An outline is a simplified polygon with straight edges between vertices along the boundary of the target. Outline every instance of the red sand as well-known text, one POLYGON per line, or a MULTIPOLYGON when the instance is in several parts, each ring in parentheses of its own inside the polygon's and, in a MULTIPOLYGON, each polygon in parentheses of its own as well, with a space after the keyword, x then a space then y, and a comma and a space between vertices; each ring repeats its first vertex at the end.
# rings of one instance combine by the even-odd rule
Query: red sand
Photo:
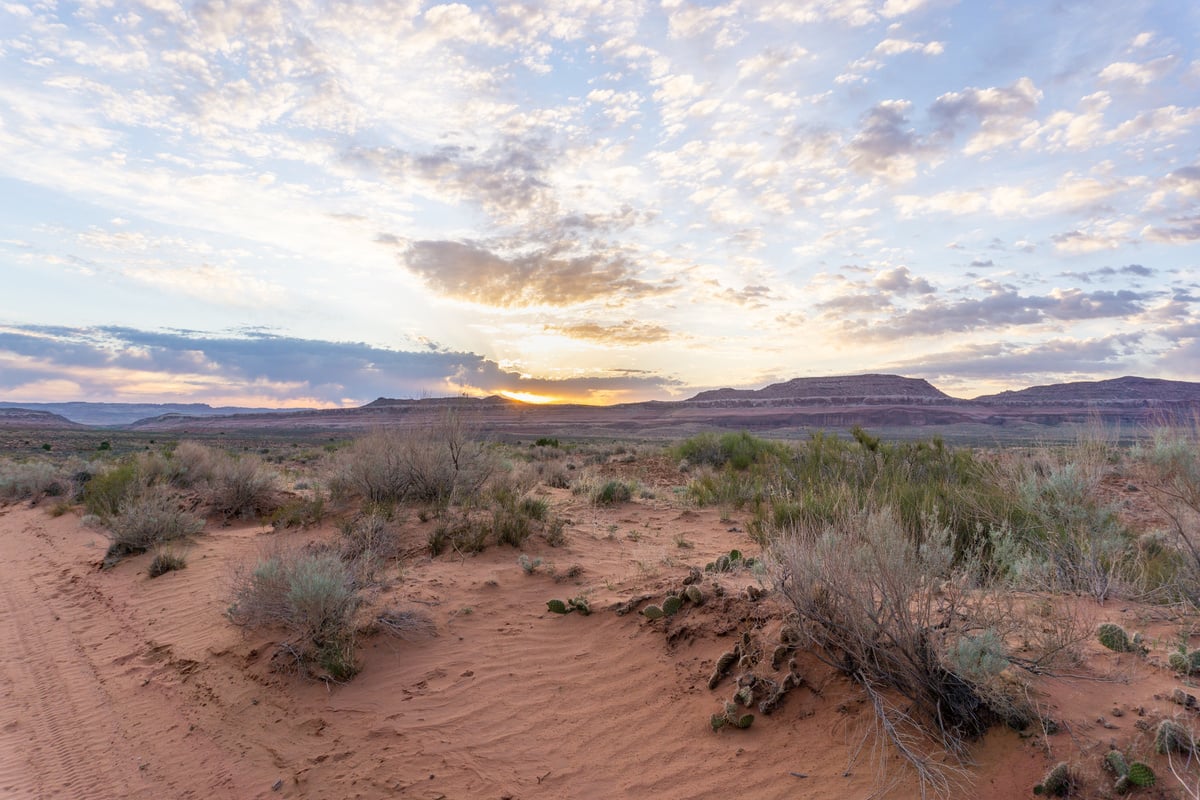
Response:
MULTIPOLYGON (((559 583, 544 566, 529 576, 516 564, 517 550, 501 545, 476 555, 411 558, 373 602, 427 611, 436 624, 437 636, 410 642, 380 635, 360 642, 361 674, 342 686, 272 671, 272 631, 244 632, 226 619, 230 573, 275 538, 296 541, 332 536, 334 530, 274 533, 258 526, 210 527, 189 550, 187 569, 148 580, 149 555, 132 558, 105 572, 97 568, 108 541, 71 514, 56 518, 24 505, 0 509, 0 683, 0 796, 17 798, 273 798, 817 798, 914 797, 916 786, 893 756, 883 760, 892 791, 872 794, 879 775, 867 733, 871 714, 858 689, 808 655, 799 660, 809 688, 795 689, 773 715, 758 717, 751 729, 711 731, 708 719, 733 692, 729 679, 712 692, 706 684, 716 658, 760 618, 765 636, 778 628, 777 615, 746 602, 709 603, 656 623, 610 610, 615 603, 676 588, 689 569, 735 547, 756 552, 738 521, 721 521, 717 510, 685 508, 664 488, 657 497, 601 511, 562 491, 548 494, 557 511, 572 519, 565 547, 553 548, 534 536, 523 551, 552 563, 557 576, 578 564, 579 576, 559 583), (588 593, 593 615, 552 615, 544 603, 588 593)), ((1180 682, 1162 664, 1184 623, 1162 609, 1112 601, 1105 607, 1083 600, 1090 621, 1114 620, 1147 633, 1155 646, 1149 659, 1109 653, 1089 638, 1089 658, 1068 677, 1038 680, 1034 699, 1063 729, 1055 735, 1027 737, 999 727, 972 748, 974 785, 959 794, 980 800, 1026 797, 1045 770, 1060 759, 1077 762, 1084 778, 1076 797, 1111 797, 1111 781, 1098 767, 1110 741, 1152 760, 1160 784, 1140 797, 1176 797, 1164 758, 1153 756, 1141 724, 1187 713, 1165 699, 1180 682)), ((405 525, 414 551, 424 544, 431 522, 405 525)), ((732 595, 754 579, 745 572, 723 580, 732 595)))

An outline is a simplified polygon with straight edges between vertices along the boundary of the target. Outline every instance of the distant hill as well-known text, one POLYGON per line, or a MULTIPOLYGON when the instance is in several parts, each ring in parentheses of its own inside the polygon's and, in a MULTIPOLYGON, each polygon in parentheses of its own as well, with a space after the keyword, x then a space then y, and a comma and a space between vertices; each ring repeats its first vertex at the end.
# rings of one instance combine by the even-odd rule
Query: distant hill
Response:
POLYGON ((245 408, 237 407, 213 407, 203 403, 178 404, 85 402, 41 403, 24 403, 0 401, 0 410, 17 408, 60 415, 68 420, 89 426, 104 427, 127 425, 142 419, 169 414, 181 414, 193 417, 222 416, 241 413, 278 413, 297 409, 245 408))
POLYGON ((686 402, 699 402, 721 400, 765 400, 814 398, 831 399, 848 399, 853 398, 934 400, 941 401, 952 399, 923 379, 917 379, 887 374, 868 374, 828 377, 795 378, 786 382, 773 384, 761 389, 751 390, 725 388, 701 392, 686 402))
POLYGON ((45 411, 14 407, 0 408, 0 428, 33 428, 45 430, 54 429, 82 429, 87 426, 72 421, 60 415, 45 411))
POLYGON ((1117 379, 1089 382, 1076 382, 1037 386, 1024 389, 977 397, 974 402, 1007 404, 1014 403, 1088 403, 1097 404, 1120 403, 1200 403, 1200 383, 1126 376, 1117 379))

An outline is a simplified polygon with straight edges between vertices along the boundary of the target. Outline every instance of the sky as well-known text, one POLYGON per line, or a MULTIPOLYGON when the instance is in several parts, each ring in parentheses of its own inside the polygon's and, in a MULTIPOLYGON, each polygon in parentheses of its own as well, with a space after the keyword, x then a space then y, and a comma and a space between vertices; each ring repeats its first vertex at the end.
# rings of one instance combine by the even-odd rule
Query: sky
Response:
POLYGON ((166 0, 0 3, 0 401, 181 401, 258 406, 349 406, 384 398, 502 394, 524 400, 601 403, 684 398, 709 387, 758 387, 796 377, 881 372, 924 378, 955 397, 1123 374, 1200 381, 1200 4, 1170 0, 735 0, 713 3, 661 0, 447 3, 412 0, 166 0))

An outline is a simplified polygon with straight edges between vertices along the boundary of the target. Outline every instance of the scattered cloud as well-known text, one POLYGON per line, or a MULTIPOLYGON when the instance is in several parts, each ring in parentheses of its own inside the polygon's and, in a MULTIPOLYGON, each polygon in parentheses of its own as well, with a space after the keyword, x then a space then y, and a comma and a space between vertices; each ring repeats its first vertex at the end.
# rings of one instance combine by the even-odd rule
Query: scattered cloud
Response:
POLYGON ((0 4, 0 267, 5 277, 0 319, 10 337, 0 380, 10 393, 238 393, 332 404, 377 393, 526 390, 539 379, 563 396, 622 397, 783 376, 906 364, 946 333, 997 369, 1080 354, 1080 370, 1188 360, 1195 343, 1166 333, 1195 322, 1200 285, 1193 251, 1200 238, 1199 50, 1180 4, 1153 0, 1117 12, 1012 0, 1000 16, 954 0, 575 0, 563 3, 280 2, 143 0, 138 3, 0 4), (1106 327, 1142 333, 1101 359, 1106 327), (789 348, 763 336, 778 324, 807 347, 789 348), (236 333, 149 333, 171 327, 236 333), (271 351, 279 367, 254 360, 271 351))

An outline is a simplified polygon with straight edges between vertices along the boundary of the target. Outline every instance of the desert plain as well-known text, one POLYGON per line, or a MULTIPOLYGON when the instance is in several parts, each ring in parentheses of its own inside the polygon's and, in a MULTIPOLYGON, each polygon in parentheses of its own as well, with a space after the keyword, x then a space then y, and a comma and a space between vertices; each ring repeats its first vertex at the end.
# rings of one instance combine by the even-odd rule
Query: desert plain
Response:
MULTIPOLYGON (((7 646, 0 651, 0 796, 17 798, 795 798, 1026 797, 1040 790, 1069 797, 1197 797, 1200 778, 1189 737, 1200 727, 1190 655, 1200 644, 1192 587, 1194 512, 1154 454, 1161 445, 1195 455, 1195 428, 1118 430, 1095 420, 1053 443, 947 445, 936 435, 895 443, 860 429, 763 438, 729 431, 669 439, 492 435, 440 410, 423 425, 294 437, 264 430, 138 431, 8 428, 0 524, 0 623, 7 646), (831 588, 800 584, 801 567, 831 531, 846 538, 835 550, 880 554, 862 531, 894 526, 903 564, 928 563, 904 541, 949 546, 940 572, 922 573, 903 590, 912 604, 892 622, 924 621, 936 675, 969 687, 976 714, 946 734, 914 699, 835 648, 813 600, 831 588), (985 477, 1014 507, 990 512, 997 527, 1024 519, 1022 553, 1001 560, 999 538, 976 552, 963 547, 962 514, 946 513, 945 499, 918 507, 918 528, 897 509, 871 517, 904 494, 881 492, 883 471, 856 488, 847 471, 831 473, 825 488, 846 488, 833 508, 819 486, 800 498, 801 466, 820 446, 838 469, 907 469, 910 488, 936 479, 914 475, 913 465, 958 470, 939 489, 985 477), (319 609, 296 609, 298 563, 334 570, 340 594, 319 609), (122 540, 152 504, 180 526, 161 538, 122 540), (415 486, 413 472, 441 470, 453 462, 446 492, 415 486), (1152 784, 1130 784, 1110 754, 1150 769, 1152 784), (1164 719, 1188 732, 1188 745, 1160 747, 1164 719), (394 485, 362 468, 373 458, 395 465, 394 485), (1102 625, 1120 626, 1126 646, 1101 643, 1102 625), (1046 539, 1083 535, 1073 556, 1046 539), (1090 534, 1116 537, 1116 548, 1088 550, 1090 534), (1058 764, 1066 765, 1062 786, 1041 786, 1058 764), (227 497, 231 481, 253 490, 236 504, 227 497), (1069 481, 1080 494, 1055 495, 1069 481)), ((872 634, 883 662, 906 642, 883 618, 872 634)))

